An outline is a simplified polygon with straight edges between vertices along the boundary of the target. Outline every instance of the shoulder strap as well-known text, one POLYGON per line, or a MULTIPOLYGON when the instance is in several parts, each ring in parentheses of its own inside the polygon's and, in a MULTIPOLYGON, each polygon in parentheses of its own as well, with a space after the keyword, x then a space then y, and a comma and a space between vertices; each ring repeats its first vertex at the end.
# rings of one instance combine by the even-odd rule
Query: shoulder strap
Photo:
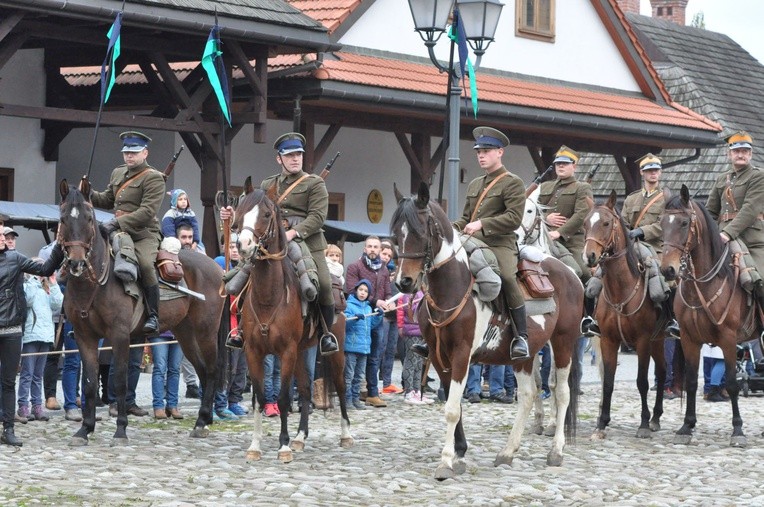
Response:
POLYGON ((297 185, 309 176, 309 174, 305 174, 288 187, 283 194, 278 197, 276 204, 280 205, 283 201, 291 192, 297 185))
POLYGON ((732 184, 731 179, 729 174, 727 174, 726 185, 725 189, 723 193, 726 200, 731 206, 733 211, 736 212, 738 211, 737 205, 734 198, 731 188, 732 184))
POLYGON ((151 168, 147 168, 135 175, 130 178, 123 183, 114 194, 115 200, 119 194, 128 184, 147 173, 147 172, 151 170, 151 168))
POLYGON ((661 191, 656 193, 656 194, 647 204, 642 210, 638 216, 633 227, 634 228, 638 227, 642 219, 650 207, 663 195, 663 191, 661 191))
POLYGON ((508 172, 504 172, 496 177, 483 191, 480 196, 476 204, 470 219, 470 222, 474 222, 479 209, 479 207, 482 202, 490 189, 501 179, 509 174, 508 172))

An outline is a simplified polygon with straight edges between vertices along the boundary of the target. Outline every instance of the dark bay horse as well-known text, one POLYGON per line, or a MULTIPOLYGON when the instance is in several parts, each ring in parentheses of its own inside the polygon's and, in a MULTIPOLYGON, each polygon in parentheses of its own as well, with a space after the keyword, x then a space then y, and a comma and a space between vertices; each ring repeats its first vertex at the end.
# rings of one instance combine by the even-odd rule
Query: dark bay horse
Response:
MULTIPOLYGON (((437 203, 430 201, 428 187, 422 184, 416 197, 404 198, 396 191, 398 205, 391 222, 391 231, 398 244, 400 266, 395 282, 403 293, 413 293, 421 288, 426 296, 418 311, 419 324, 447 397, 445 412, 447 426, 445 443, 435 477, 442 480, 464 472, 467 443, 462 423, 461 398, 466 385, 470 362, 489 364, 509 364, 509 350, 511 335, 509 328, 500 335, 484 339, 492 316, 492 305, 481 301, 471 292, 474 280, 469 268, 467 255, 446 215, 437 203)), ((575 274, 556 259, 546 256, 541 263, 556 289, 554 298, 555 308, 551 313, 529 316, 527 320, 531 359, 513 363, 518 381, 518 412, 505 447, 496 455, 495 465, 510 464, 518 448, 531 407, 538 398, 538 389, 533 374, 534 359, 545 343, 551 342, 555 365, 554 397, 558 409, 552 449, 547 456, 547 463, 552 466, 561 465, 565 438, 565 428, 574 429, 571 424, 566 424, 566 414, 569 404, 575 405, 578 387, 571 392, 568 379, 574 366, 575 344, 579 335, 579 323, 583 315, 583 287, 575 274)))
MULTIPOLYGON (((118 409, 117 426, 111 445, 123 445, 127 443, 126 429, 128 421, 126 409, 127 373, 130 341, 141 342, 145 339, 141 331, 146 313, 134 323, 133 314, 139 302, 125 292, 122 282, 115 276, 107 238, 99 228, 94 209, 88 197, 91 189, 88 180, 83 178, 78 187, 69 186, 64 179, 60 185, 61 198, 59 230, 57 240, 64 250, 66 257, 64 264, 68 272, 64 308, 67 318, 72 324, 82 359, 85 382, 85 402, 82 425, 72 438, 70 445, 86 445, 95 427, 95 403, 98 396, 98 343, 100 338, 108 338, 113 348, 115 389, 118 409)), ((206 437, 209 433, 207 426, 212 423, 212 405, 219 374, 223 369, 218 362, 218 328, 224 302, 219 293, 221 287, 222 271, 211 258, 195 252, 181 250, 179 257, 183 267, 188 288, 205 295, 206 301, 187 296, 160 302, 159 314, 161 331, 172 330, 184 353, 197 371, 204 394, 191 437, 206 437)))
MULTIPOLYGON (((293 460, 293 451, 302 451, 308 436, 309 409, 301 410, 298 433, 291 445, 287 425, 289 411, 291 407, 291 390, 293 374, 297 377, 298 390, 302 407, 310 407, 310 383, 307 374, 303 351, 309 347, 316 346, 318 332, 317 311, 310 311, 308 319, 303 319, 300 289, 295 270, 287 255, 287 242, 279 208, 263 190, 257 189, 242 198, 236 210, 236 223, 238 227, 241 258, 250 260, 251 268, 248 287, 245 292, 240 324, 250 376, 253 384, 254 428, 252 442, 246 453, 247 460, 259 460, 262 456, 260 445, 263 435, 261 409, 265 404, 263 384, 264 373, 263 360, 268 353, 279 357, 281 364, 281 386, 278 403, 281 424, 278 457, 284 464, 293 460)), ((343 344, 345 323, 344 314, 339 314, 332 329, 340 344, 340 351, 322 358, 322 363, 338 392, 341 414, 340 446, 349 447, 353 444, 345 397, 343 344)))
POLYGON ((604 439, 609 420, 619 346, 624 343, 636 349, 638 356, 637 387, 641 397, 641 422, 636 434, 637 438, 651 438, 651 432, 660 430, 660 418, 663 413, 663 401, 666 372, 663 329, 667 321, 660 308, 656 308, 648 294, 648 273, 637 257, 633 241, 628 238, 626 225, 615 209, 616 195, 613 191, 606 204, 595 206, 589 213, 584 222, 586 240, 584 248, 584 256, 589 267, 601 266, 603 287, 594 312, 601 331, 602 397, 599 417, 592 439, 604 439), (649 380, 648 375, 650 357, 654 358, 657 388, 652 418, 648 405, 649 380))
POLYGON ((680 338, 686 362, 685 382, 687 401, 684 423, 676 433, 674 443, 689 445, 696 422, 696 398, 700 349, 703 343, 719 346, 723 353, 726 370, 726 388, 730 396, 733 428, 730 446, 745 446, 748 442, 743 432, 738 403, 739 387, 735 377, 736 365, 736 344, 752 339, 761 330, 754 313, 755 305, 748 306, 748 296, 738 282, 738 269, 733 263, 728 247, 722 243, 718 226, 704 206, 690 199, 688 188, 684 184, 679 194, 668 201, 661 222, 664 246, 661 269, 667 280, 678 279, 677 296, 674 303, 674 311, 681 327, 680 338))

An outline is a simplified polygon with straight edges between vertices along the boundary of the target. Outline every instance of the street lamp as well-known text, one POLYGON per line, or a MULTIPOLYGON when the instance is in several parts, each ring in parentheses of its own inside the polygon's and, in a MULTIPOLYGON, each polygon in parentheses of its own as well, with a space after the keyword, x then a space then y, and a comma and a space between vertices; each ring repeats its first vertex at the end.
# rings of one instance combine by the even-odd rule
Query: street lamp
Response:
POLYGON ((448 125, 448 218, 453 221, 459 218, 458 193, 460 165, 459 145, 460 137, 460 104, 461 88, 459 84, 460 74, 458 67, 454 66, 455 41, 451 40, 449 64, 444 65, 435 57, 434 48, 441 36, 445 32, 450 15, 457 9, 466 34, 467 41, 475 53, 476 57, 475 68, 479 67, 481 59, 488 46, 493 40, 503 5, 499 0, 408 0, 416 31, 420 34, 428 50, 430 59, 440 71, 449 73, 449 102, 447 119, 448 125))

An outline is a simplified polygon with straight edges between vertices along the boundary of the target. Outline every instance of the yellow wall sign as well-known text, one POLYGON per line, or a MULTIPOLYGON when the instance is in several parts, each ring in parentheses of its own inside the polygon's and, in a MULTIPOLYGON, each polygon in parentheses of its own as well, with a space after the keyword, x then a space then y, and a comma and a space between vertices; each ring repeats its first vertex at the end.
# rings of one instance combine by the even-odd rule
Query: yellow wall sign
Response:
POLYGON ((367 216, 372 223, 380 223, 382 219, 383 209, 383 198, 381 192, 374 188, 369 194, 367 198, 367 216))

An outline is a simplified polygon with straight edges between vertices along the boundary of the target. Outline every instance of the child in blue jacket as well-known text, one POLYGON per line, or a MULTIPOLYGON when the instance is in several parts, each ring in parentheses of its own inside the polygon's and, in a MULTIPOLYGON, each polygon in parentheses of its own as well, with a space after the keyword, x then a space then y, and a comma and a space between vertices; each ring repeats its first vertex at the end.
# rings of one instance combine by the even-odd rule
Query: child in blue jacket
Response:
POLYGON ((354 287, 354 292, 347 298, 347 306, 344 312, 346 316, 345 357, 345 367, 344 372, 346 388, 346 396, 347 404, 352 406, 359 410, 365 409, 364 405, 360 400, 361 381, 365 378, 367 358, 371 351, 371 329, 380 322, 381 314, 372 314, 373 310, 368 300, 371 289, 371 281, 362 278, 354 287))
POLYGON ((165 237, 176 237, 176 231, 179 226, 184 223, 190 225, 193 231, 193 239, 192 250, 196 250, 197 246, 201 244, 198 221, 194 211, 190 208, 190 202, 187 193, 181 189, 174 189, 170 194, 170 198, 171 207, 164 215, 161 223, 162 235, 165 237))

